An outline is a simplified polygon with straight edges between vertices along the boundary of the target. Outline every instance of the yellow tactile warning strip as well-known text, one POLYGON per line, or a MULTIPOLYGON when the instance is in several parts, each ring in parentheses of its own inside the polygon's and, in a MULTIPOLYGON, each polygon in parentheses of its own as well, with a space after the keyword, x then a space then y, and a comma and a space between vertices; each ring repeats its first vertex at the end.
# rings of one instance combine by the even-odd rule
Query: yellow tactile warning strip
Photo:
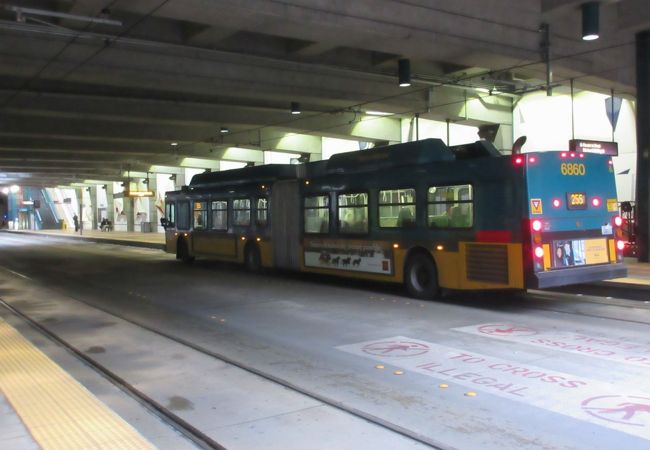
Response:
POLYGON ((155 448, 127 423, 112 411, 7 323, 0 318, 0 389, 4 394, 36 441, 43 450, 98 449, 151 449, 155 448))

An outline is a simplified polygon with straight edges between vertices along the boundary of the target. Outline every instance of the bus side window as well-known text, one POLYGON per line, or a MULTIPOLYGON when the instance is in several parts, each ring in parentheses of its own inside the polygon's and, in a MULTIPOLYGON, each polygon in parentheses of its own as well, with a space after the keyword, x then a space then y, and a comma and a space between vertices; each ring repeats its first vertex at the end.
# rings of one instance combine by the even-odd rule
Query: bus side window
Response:
POLYGON ((250 199, 233 199, 233 224, 236 226, 249 226, 251 217, 251 210, 250 199))
POLYGON ((429 227, 436 228, 471 228, 473 225, 473 194, 471 185, 467 184, 465 185, 441 186, 433 186, 428 188, 427 221, 429 227))
POLYGON ((177 218, 176 216, 177 229, 182 230, 188 230, 190 227, 190 205, 188 201, 183 201, 178 203, 177 208, 177 218))
POLYGON ((342 194, 337 197, 337 205, 339 221, 339 231, 342 233, 353 234, 368 233, 368 193, 353 193, 351 194, 342 194))
POLYGON ((382 228, 411 228, 416 226, 416 218, 415 189, 405 189, 383 190, 379 192, 379 197, 378 201, 379 207, 379 226, 382 228))
POLYGON ((256 201, 256 226, 262 228, 268 226, 268 205, 269 205, 267 197, 258 197, 256 201))
POLYGON ((319 195, 317 196, 304 197, 304 210, 303 214, 304 220, 304 233, 329 233, 329 197, 326 195, 319 195))
POLYGON ((226 231, 228 228, 228 200, 217 200, 211 202, 211 229, 221 231, 226 231))
POLYGON ((172 228, 176 226, 175 207, 175 203, 168 202, 167 204, 166 202, 166 208, 165 217, 167 220, 167 226, 172 228))
POLYGON ((207 202, 200 202, 196 201, 198 202, 194 202, 193 223, 193 228, 199 230, 204 229, 207 225, 207 202))

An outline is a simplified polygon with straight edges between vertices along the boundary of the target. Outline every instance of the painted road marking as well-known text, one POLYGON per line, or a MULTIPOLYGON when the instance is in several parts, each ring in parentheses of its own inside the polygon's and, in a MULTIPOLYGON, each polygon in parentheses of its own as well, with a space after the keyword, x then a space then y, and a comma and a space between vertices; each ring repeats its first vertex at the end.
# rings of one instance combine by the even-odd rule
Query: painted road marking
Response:
POLYGON ((592 336, 575 332, 549 331, 525 326, 506 323, 481 324, 457 328, 451 330, 507 341, 531 345, 604 359, 621 363, 650 368, 650 345, 632 342, 626 340, 592 336))
POLYGON ((623 383, 611 384, 592 380, 553 370, 549 370, 529 364, 496 358, 486 355, 401 336, 335 347, 339 350, 394 366, 408 371, 453 383, 546 410, 650 440, 650 394, 632 391, 623 383), (387 355, 373 350, 380 348, 397 348, 405 343, 417 344, 417 353, 412 345, 408 349, 392 350, 387 355), (392 352, 413 352, 399 357, 387 356, 392 352))

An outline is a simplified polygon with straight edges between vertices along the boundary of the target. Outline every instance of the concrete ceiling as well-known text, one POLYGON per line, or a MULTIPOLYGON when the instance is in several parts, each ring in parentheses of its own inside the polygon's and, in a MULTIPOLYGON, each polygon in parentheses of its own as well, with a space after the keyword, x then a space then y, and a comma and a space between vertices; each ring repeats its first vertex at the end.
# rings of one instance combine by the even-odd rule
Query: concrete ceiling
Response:
POLYGON ((151 165, 178 166, 183 158, 260 161, 261 150, 301 150, 280 137, 288 133, 382 141, 399 140, 399 118, 414 116, 477 123, 499 121, 500 113, 509 113, 512 99, 523 92, 544 88, 546 68, 540 57, 540 23, 550 24, 552 65, 555 85, 567 85, 572 78, 577 88, 634 96, 634 33, 650 27, 648 0, 601 1, 601 38, 591 42, 581 41, 580 0, 357 0, 353 1, 309 0, 13 0, 0 3, 0 184, 53 185, 86 179, 121 180, 125 170, 147 171, 151 165), (485 96, 481 101, 487 112, 471 118, 463 107, 467 97, 476 98, 475 86, 510 93, 509 97, 485 96), (397 87, 397 59, 410 58, 413 85, 406 89, 397 87), (378 110, 395 114, 360 126, 363 111, 378 110), (300 102, 303 112, 299 117, 288 113, 290 102, 300 102), (228 127, 230 134, 220 134, 220 127, 228 127))

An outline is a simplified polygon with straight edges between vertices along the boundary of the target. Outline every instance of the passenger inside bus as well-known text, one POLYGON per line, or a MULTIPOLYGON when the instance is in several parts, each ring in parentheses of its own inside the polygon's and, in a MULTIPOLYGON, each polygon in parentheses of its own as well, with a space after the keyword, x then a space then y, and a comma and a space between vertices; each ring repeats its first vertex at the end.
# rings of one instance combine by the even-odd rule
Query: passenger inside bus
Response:
POLYGON ((415 219, 412 212, 410 207, 402 207, 399 212, 397 220, 397 227, 403 227, 407 228, 415 226, 415 219))

